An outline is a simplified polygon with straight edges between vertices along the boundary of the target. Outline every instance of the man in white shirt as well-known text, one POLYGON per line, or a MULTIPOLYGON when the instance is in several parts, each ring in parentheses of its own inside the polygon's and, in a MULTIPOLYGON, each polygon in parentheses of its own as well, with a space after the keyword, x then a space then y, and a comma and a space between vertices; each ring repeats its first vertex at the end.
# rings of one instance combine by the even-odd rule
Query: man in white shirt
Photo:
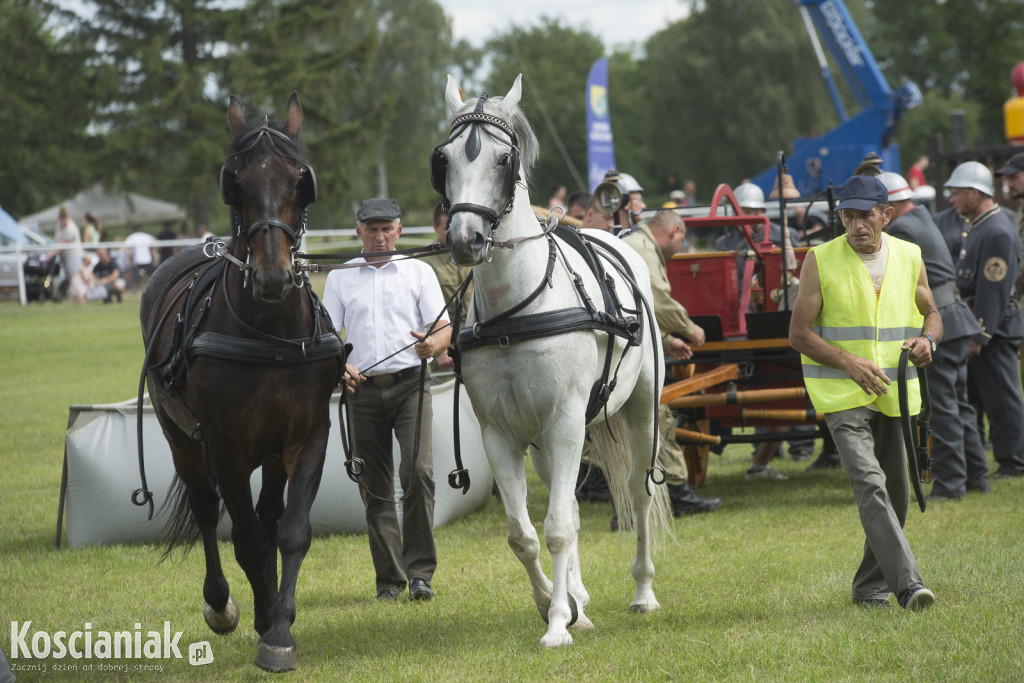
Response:
POLYGON ((365 461, 360 492, 366 511, 370 548, 376 574, 377 600, 394 601, 408 582, 410 599, 427 601, 434 595, 430 583, 437 563, 433 537, 434 485, 432 470, 432 413, 429 381, 425 387, 418 453, 413 458, 419 395, 420 360, 434 357, 447 349, 451 335, 444 297, 431 267, 417 260, 390 260, 390 256, 371 256, 375 252, 392 252, 401 233, 400 206, 390 197, 364 200, 357 213, 357 235, 363 243, 363 256, 348 263, 360 266, 332 271, 327 278, 323 302, 336 327, 353 346, 345 378, 351 391, 348 418, 353 422, 355 455, 365 461), (399 478, 404 491, 402 528, 400 532, 393 496, 394 473, 392 431, 398 440, 401 456, 399 478), (437 332, 426 337, 427 328, 440 313, 437 332), (414 338, 420 341, 403 349, 414 338))
MULTIPOLYGON (((136 269, 142 271, 146 277, 155 270, 153 248, 155 237, 141 230, 140 226, 134 225, 131 233, 124 239, 125 246, 129 251, 132 263, 136 269)), ((138 285, 133 283, 133 287, 138 285)))
POLYGON ((46 256, 50 259, 59 253, 68 283, 79 272, 84 254, 81 245, 80 231, 76 223, 70 217, 68 210, 62 205, 58 212, 58 227, 55 232, 55 241, 60 244, 78 245, 74 247, 62 250, 53 250, 46 256))

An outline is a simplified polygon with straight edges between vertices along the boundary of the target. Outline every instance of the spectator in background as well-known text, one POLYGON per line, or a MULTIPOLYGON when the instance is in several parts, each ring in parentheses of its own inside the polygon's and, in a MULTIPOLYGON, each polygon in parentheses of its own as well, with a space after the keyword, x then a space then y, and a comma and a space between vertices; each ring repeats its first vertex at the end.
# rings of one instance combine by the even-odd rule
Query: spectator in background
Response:
POLYGON ((602 214, 597 207, 597 201, 592 197, 588 202, 586 210, 580 224, 580 229, 593 229, 600 230, 611 233, 614 227, 614 214, 602 214))
POLYGON ((207 240, 214 237, 210 231, 205 223, 198 223, 196 230, 196 237, 203 240, 207 240))
POLYGON ((919 188, 928 184, 924 172, 929 167, 929 157, 926 155, 920 155, 909 168, 906 179, 911 190, 915 191, 919 188))
POLYGON ((125 281, 122 267, 111 255, 107 248, 97 248, 97 255, 98 260, 92 271, 96 284, 103 288, 103 300, 108 303, 115 298, 118 302, 122 302, 122 294, 125 288, 125 281))
MULTIPOLYGON (((473 289, 471 281, 463 295, 461 311, 456 308, 455 293, 473 270, 469 267, 460 266, 452 262, 450 254, 445 252, 425 257, 421 260, 432 268, 437 278, 447 309, 449 320, 454 321, 458 318, 460 329, 464 328, 473 289)), ((444 211, 442 202, 434 206, 432 218, 432 226, 440 244, 446 244, 448 216, 444 211)), ((450 370, 454 367, 453 360, 446 349, 434 359, 431 369, 450 370)))
MULTIPOLYGON (((157 240, 161 241, 178 239, 178 235, 173 228, 170 221, 164 222, 161 232, 157 236, 157 240)), ((170 245, 161 245, 159 248, 159 261, 162 263, 171 258, 177 251, 177 247, 170 245)))
POLYGON ((661 208, 678 208, 687 206, 685 193, 681 190, 674 190, 669 193, 669 200, 663 203, 661 208))
POLYGON ((93 212, 86 212, 84 216, 84 226, 82 234, 82 240, 84 244, 94 244, 101 241, 101 226, 98 218, 93 212))
MULTIPOLYGON (((148 278, 155 268, 154 261, 153 236, 141 230, 140 225, 134 225, 130 234, 126 237, 124 242, 132 268, 138 273, 140 278, 148 278)), ((142 284, 133 277, 128 280, 133 287, 138 287, 142 284)))
POLYGON ((957 284, 960 294, 970 305, 983 333, 971 338, 969 352, 969 371, 976 383, 985 413, 988 417, 994 458, 1000 464, 992 478, 1024 476, 1024 402, 1019 381, 1017 352, 1024 337, 1024 317, 1012 294, 1021 263, 1021 245, 1011 215, 993 201, 992 172, 980 162, 968 161, 957 166, 944 185, 950 189, 950 205, 968 221, 968 230, 961 247, 957 270, 957 284))
POLYGON ((81 247, 81 235, 78 227, 70 217, 66 206, 61 206, 58 211, 58 227, 55 233, 55 241, 60 244, 75 245, 70 248, 61 250, 57 249, 50 251, 47 255, 48 260, 59 254, 65 275, 70 283, 71 278, 77 273, 81 267, 84 253, 81 247))
POLYGON ((67 296, 70 303, 84 305, 87 297, 90 293, 95 291, 95 279, 92 272, 92 257, 88 255, 83 255, 79 262, 80 265, 78 270, 69 274, 67 296))
POLYGON ((989 491, 987 458, 976 427, 976 414, 967 397, 967 364, 970 338, 982 332, 968 305, 960 299, 957 289, 955 267, 942 236, 925 207, 913 205, 914 194, 906 180, 897 173, 883 172, 879 177, 888 190, 890 206, 895 210, 893 219, 884 230, 892 236, 920 246, 929 287, 943 324, 942 340, 932 350, 932 363, 925 368, 930 392, 933 466, 932 470, 934 482, 928 500, 938 502, 962 498, 970 491, 989 491))
POLYGON ((565 186, 560 184, 555 184, 551 186, 551 196, 548 204, 549 208, 562 207, 564 208, 565 204, 566 194, 567 191, 565 186))
POLYGON ((566 207, 568 216, 578 220, 582 220, 586 212, 587 207, 590 200, 590 194, 584 191, 578 191, 568 196, 566 207))
POLYGON ((682 206, 694 206, 697 204, 696 191, 696 186, 694 180, 685 180, 682 187, 682 191, 684 195, 682 206))

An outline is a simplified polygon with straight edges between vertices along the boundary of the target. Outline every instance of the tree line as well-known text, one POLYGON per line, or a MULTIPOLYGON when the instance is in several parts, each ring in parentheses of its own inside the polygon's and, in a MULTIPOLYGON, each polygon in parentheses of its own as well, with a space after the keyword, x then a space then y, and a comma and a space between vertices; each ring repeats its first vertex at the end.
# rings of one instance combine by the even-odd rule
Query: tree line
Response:
MULTIPOLYGON (((456 74, 468 95, 505 93, 518 72, 525 74, 524 109, 535 127, 542 150, 531 193, 535 203, 545 204, 550 184, 564 184, 573 192, 586 182, 585 80, 592 62, 604 54, 610 57, 610 110, 619 168, 637 177, 655 202, 690 178, 705 201, 719 182, 734 184, 772 165, 778 150, 789 151, 792 139, 824 133, 838 123, 794 0, 690 0, 688 17, 665 25, 641 44, 613 46, 610 54, 593 31, 544 17, 525 17, 476 46, 453 39, 450 19, 435 0, 161 0, 90 0, 76 13, 51 0, 9 0, 0 5, 0 131, 5 159, 0 166, 0 205, 17 217, 45 208, 96 181, 184 204, 192 221, 227 227, 228 215, 219 198, 218 172, 230 140, 225 118, 229 93, 240 97, 248 115, 281 116, 289 94, 298 91, 305 115, 303 139, 316 167, 321 199, 311 208, 310 226, 319 228, 351 226, 353 208, 363 198, 384 193, 399 199, 414 222, 426 222, 436 197, 428 181, 427 160, 430 150, 447 136, 443 91, 446 73, 456 74)), ((1024 27, 1018 3, 1001 0, 921 0, 910 13, 899 3, 851 0, 846 3, 893 88, 904 76, 919 83, 925 103, 906 116, 897 135, 905 163, 926 150, 931 133, 950 134, 950 109, 966 111, 968 145, 1002 144, 1002 104, 1010 96, 1009 71, 1024 55, 1017 39, 1024 27)))

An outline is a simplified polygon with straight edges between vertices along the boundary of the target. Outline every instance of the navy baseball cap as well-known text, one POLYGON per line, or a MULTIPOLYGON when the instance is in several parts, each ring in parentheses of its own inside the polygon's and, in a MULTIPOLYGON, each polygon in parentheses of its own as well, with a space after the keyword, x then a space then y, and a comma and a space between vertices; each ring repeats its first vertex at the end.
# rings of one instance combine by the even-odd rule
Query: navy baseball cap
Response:
POLYGON ((876 177, 856 175, 848 179, 842 186, 840 190, 840 200, 835 210, 851 209, 865 211, 869 211, 877 204, 888 204, 889 199, 887 187, 876 177))
POLYGON ((1017 153, 1010 157, 1007 163, 1007 165, 995 172, 995 176, 1013 175, 1020 171, 1024 171, 1024 153, 1017 153))
POLYGON ((401 210, 397 201, 391 198, 372 198, 362 202, 356 214, 357 223, 366 223, 372 221, 390 221, 398 219, 401 215, 401 210))

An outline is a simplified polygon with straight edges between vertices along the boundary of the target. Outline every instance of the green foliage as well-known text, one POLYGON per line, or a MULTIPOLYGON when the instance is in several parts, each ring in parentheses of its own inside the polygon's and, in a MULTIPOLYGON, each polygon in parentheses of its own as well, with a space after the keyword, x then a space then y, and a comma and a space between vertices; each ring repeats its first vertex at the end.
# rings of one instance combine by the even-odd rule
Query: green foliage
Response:
POLYGON ((968 147, 981 146, 981 122, 983 107, 980 103, 964 101, 961 97, 944 95, 938 91, 930 91, 924 95, 921 106, 906 113, 894 138, 900 145, 901 157, 904 173, 918 156, 929 154, 931 137, 935 134, 942 135, 944 149, 953 149, 951 111, 960 110, 964 112, 964 125, 968 147))
MULTIPOLYGON (((825 132, 835 125, 835 117, 809 42, 792 0, 768 0, 754 4, 740 0, 717 0, 652 36, 647 43, 647 55, 643 70, 648 80, 650 118, 645 145, 658 151, 649 173, 667 190, 668 177, 695 179, 706 200, 718 183, 738 184, 742 178, 753 176, 773 164, 778 150, 790 151, 792 139, 825 132)), ((616 136, 621 125, 615 122, 616 136)))
MULTIPOLYGON (((228 215, 218 196, 218 170, 230 140, 225 120, 228 93, 238 94, 250 115, 280 115, 291 91, 298 91, 305 113, 305 136, 321 187, 321 198, 311 211, 311 227, 350 226, 353 207, 365 197, 386 192, 400 199, 409 218, 427 215, 436 198, 427 181, 425 156, 444 136, 444 74, 455 73, 467 95, 504 93, 520 71, 525 75, 523 104, 540 139, 542 152, 532 188, 535 201, 542 204, 551 184, 565 184, 571 191, 586 182, 584 81, 592 63, 606 51, 594 33, 545 18, 528 28, 513 25, 491 36, 480 48, 452 40, 451 25, 437 0, 164 0, 94 0, 80 16, 49 0, 11 0, 0 4, 0 89, 7 94, 0 115, 6 165, 0 166, 0 204, 17 216, 36 211, 96 181, 186 204, 192 220, 224 227, 228 215)), ((790 151, 793 139, 824 133, 838 122, 793 0, 689 0, 690 16, 665 27, 640 46, 619 47, 610 57, 610 104, 618 167, 638 177, 653 205, 685 178, 694 178, 704 200, 720 181, 733 184, 772 165, 778 150, 790 151)), ((894 88, 905 75, 919 84, 926 98, 921 110, 908 113, 897 136, 907 157, 926 150, 930 133, 949 130, 948 107, 968 110, 968 145, 1002 144, 1002 104, 1010 93, 1006 79, 1012 65, 1021 59, 1019 41, 1024 25, 1019 3, 1006 0, 923 0, 909 13, 901 3, 849 0, 845 3, 894 88)), ((837 84, 846 103, 853 99, 841 77, 837 84)))
POLYGON ((31 213, 82 188, 91 181, 89 162, 98 142, 85 133, 96 107, 91 93, 97 79, 96 71, 89 63, 89 45, 71 30, 56 36, 50 22, 64 13, 46 0, 12 0, 0 4, 0 89, 4 94, 0 114, 0 136, 3 140, 3 162, 0 166, 0 205, 16 217, 31 213))
POLYGON ((1005 144, 1002 105, 1013 94, 1009 84, 1009 74, 1014 64, 1024 59, 1020 38, 1024 31, 1024 16, 1020 3, 1012 0, 923 0, 913 4, 912 12, 901 2, 873 2, 872 7, 878 44, 885 45, 894 62, 925 91, 979 105, 979 145, 986 146, 1005 144))

